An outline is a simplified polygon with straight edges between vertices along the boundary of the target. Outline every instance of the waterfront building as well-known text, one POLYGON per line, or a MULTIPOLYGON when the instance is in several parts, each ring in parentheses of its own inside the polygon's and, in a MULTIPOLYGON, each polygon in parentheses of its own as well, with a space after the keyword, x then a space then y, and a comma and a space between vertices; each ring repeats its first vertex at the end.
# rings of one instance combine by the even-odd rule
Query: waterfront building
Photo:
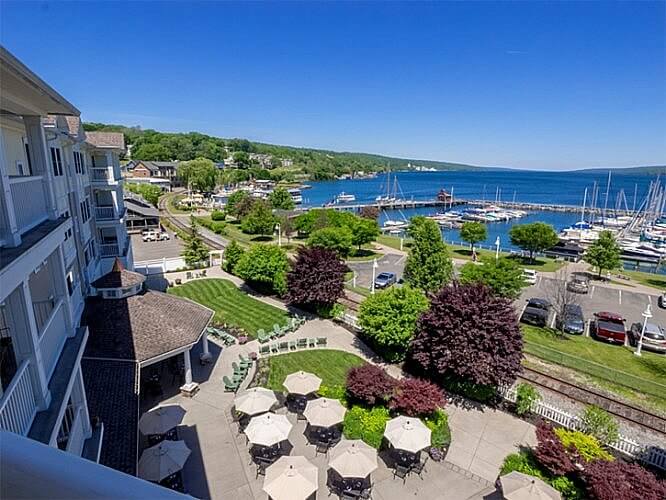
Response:
POLYGON ((177 172, 178 162, 153 161, 135 160, 126 164, 124 168, 129 178, 132 182, 145 182, 159 185, 162 189, 170 191, 173 187, 179 187, 177 172))

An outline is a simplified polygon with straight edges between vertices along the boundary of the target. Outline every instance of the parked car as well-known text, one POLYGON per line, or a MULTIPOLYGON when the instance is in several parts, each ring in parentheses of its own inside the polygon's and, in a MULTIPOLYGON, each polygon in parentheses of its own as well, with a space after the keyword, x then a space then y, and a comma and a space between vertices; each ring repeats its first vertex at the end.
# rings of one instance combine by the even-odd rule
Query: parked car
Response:
POLYGON ((536 284, 537 280, 537 273, 535 270, 529 269, 524 269, 523 272, 523 278, 525 282, 531 285, 532 285, 536 284))
MULTIPOLYGON (((642 348, 648 350, 660 353, 666 353, 666 330, 660 326, 653 323, 647 323, 645 329, 642 342, 642 348)), ((639 322, 633 323, 627 334, 628 334, 629 345, 636 347, 640 338, 643 325, 639 322)))
POLYGON ((585 322, 582 309, 578 304, 566 304, 561 315, 557 316, 556 323, 557 328, 562 330, 566 333, 578 335, 583 334, 585 330, 585 322))
POLYGON ((603 311, 594 314, 595 318, 590 325, 590 334, 597 339, 604 340, 614 343, 624 344, 626 336, 625 325, 625 319, 620 315, 616 313, 603 311))
POLYGON ((547 325, 550 312, 551 305, 547 300, 538 298, 532 298, 527 301, 527 305, 524 310, 519 321, 526 323, 543 327, 547 325))
POLYGON ((395 273, 389 272, 382 272, 376 276, 374 284, 377 289, 386 288, 396 283, 397 281, 397 277, 395 273))
POLYGON ((167 232, 154 230, 147 230, 142 233, 142 239, 144 242, 157 241, 163 241, 171 239, 167 232))
POLYGON ((663 294, 659 296, 658 300, 658 304, 660 308, 666 308, 666 292, 663 293, 663 294))
POLYGON ((572 276, 571 280, 567 284, 567 288, 573 292, 587 294, 589 289, 589 281, 587 277, 583 275, 576 274, 572 276))

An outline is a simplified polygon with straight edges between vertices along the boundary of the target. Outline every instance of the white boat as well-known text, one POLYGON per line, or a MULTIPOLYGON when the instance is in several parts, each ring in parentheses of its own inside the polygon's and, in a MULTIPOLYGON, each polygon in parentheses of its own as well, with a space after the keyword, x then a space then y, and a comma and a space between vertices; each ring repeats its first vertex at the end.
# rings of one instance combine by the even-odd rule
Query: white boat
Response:
POLYGON ((354 194, 347 194, 343 192, 338 195, 337 195, 335 199, 336 203, 350 203, 356 201, 356 198, 354 194))
POLYGON ((297 204, 301 204, 303 201, 301 190, 298 188, 292 188, 288 189, 288 191, 291 196, 294 203, 297 204))

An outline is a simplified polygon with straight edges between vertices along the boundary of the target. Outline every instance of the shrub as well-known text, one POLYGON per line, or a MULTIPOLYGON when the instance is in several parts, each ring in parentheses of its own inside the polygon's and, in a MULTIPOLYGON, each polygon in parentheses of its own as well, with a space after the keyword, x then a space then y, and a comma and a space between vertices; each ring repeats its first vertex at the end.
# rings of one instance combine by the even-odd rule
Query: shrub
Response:
POLYGON ((528 451, 521 451, 521 452, 508 455, 503 462, 500 472, 501 476, 508 474, 511 472, 516 471, 542 479, 546 479, 546 475, 542 470, 532 454, 528 451))
POLYGON ((492 403, 500 397, 496 387, 491 385, 478 384, 458 378, 452 377, 443 378, 442 385, 449 393, 457 394, 472 400, 484 403, 492 403))
POLYGON ((316 309, 323 306, 332 307, 344 293, 344 277, 348 267, 340 259, 335 251, 319 247, 307 248, 303 247, 298 249, 296 260, 287 276, 287 285, 288 291, 286 299, 288 303, 300 305, 316 309))
POLYGON ((591 497, 597 500, 613 500, 617 499, 628 500, 663 500, 666 496, 666 483, 657 479, 651 472, 636 464, 630 464, 620 461, 609 462, 604 460, 599 460, 589 463, 581 474, 587 486, 587 490, 591 497))
POLYGON ((603 448, 595 437, 579 431, 572 431, 562 428, 557 428, 555 433, 562 444, 572 456, 580 457, 583 461, 588 462, 596 460, 602 460, 611 461, 615 458, 603 448))
POLYGON ((311 233, 306 244, 313 247, 321 247, 336 251, 341 257, 345 257, 350 254, 352 247, 352 233, 350 229, 346 227, 327 227, 317 230, 311 233))
POLYGON ((340 400, 343 405, 347 406, 346 391, 345 387, 340 385, 330 385, 332 386, 321 385, 317 392, 319 396, 327 398, 340 400))
POLYGON ((443 391, 436 385, 426 380, 413 378, 407 378, 400 381, 389 404, 391 409, 413 417, 418 417, 431 414, 436 410, 443 407, 445 403, 443 391))
POLYGON ((613 417, 606 411, 594 405, 590 405, 582 412, 581 419, 585 432, 595 437, 601 443, 607 445, 614 443, 619 439, 619 428, 617 423, 613 417))
POLYGON ((211 214, 211 219, 214 221, 224 221, 226 216, 224 212, 219 210, 214 210, 211 214))
POLYGON ((245 280, 252 286, 262 291, 283 295, 286 291, 286 274, 288 270, 289 264, 285 251, 281 248, 275 245, 262 245, 258 244, 251 247, 249 251, 245 252, 237 263, 234 269, 236 274, 245 280))
POLYGON ((426 426, 432 431, 431 438, 431 445, 438 448, 447 447, 451 441, 451 435, 448 423, 448 416, 444 410, 440 408, 438 408, 429 416, 423 419, 426 426))
POLYGON ((322 318, 331 319, 338 319, 342 317, 345 312, 345 308, 341 304, 337 303, 332 305, 328 304, 324 305, 320 305, 315 308, 315 313, 322 318))
POLYGON ((388 408, 382 407, 376 407, 368 409, 354 405, 345 415, 343 426, 343 434, 348 439, 361 439, 369 445, 378 449, 381 445, 386 424, 390 417, 388 408))
POLYGON ((526 383, 522 383, 517 386, 516 393, 517 393, 516 402, 516 413, 520 416, 528 414, 532 411, 533 405, 537 403, 541 398, 540 394, 536 388, 530 384, 526 383))
POLYGON ((395 386, 396 382, 393 378, 388 375, 385 370, 375 365, 370 364, 366 364, 358 367, 351 368, 347 374, 346 385, 347 392, 351 398, 359 402, 371 405, 386 401, 391 394, 395 386))
POLYGON ((573 480, 566 476, 559 476, 547 480, 548 483, 561 494, 563 499, 568 500, 582 500, 586 498, 584 490, 577 485, 573 480))
POLYGON ((233 274, 235 272, 235 268, 237 264, 243 256, 245 252, 241 246, 234 240, 225 248, 223 255, 223 269, 228 272, 233 274))
POLYGON ((541 465, 553 475, 563 475, 572 472, 575 467, 567 451, 550 424, 541 421, 537 426, 536 431, 536 435, 538 444, 534 450, 534 456, 541 465))

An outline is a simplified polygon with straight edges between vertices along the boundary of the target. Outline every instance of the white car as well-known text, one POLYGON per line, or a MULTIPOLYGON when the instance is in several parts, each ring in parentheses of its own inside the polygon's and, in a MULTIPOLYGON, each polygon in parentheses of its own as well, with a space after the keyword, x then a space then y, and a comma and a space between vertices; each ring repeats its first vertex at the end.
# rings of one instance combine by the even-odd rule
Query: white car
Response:
POLYGON ((524 269, 523 272, 523 278, 526 283, 530 285, 532 285, 536 284, 537 280, 537 273, 535 270, 529 269, 524 269))
POLYGON ((167 232, 162 231, 150 230, 142 232, 142 239, 144 242, 157 241, 163 241, 171 239, 167 232))

